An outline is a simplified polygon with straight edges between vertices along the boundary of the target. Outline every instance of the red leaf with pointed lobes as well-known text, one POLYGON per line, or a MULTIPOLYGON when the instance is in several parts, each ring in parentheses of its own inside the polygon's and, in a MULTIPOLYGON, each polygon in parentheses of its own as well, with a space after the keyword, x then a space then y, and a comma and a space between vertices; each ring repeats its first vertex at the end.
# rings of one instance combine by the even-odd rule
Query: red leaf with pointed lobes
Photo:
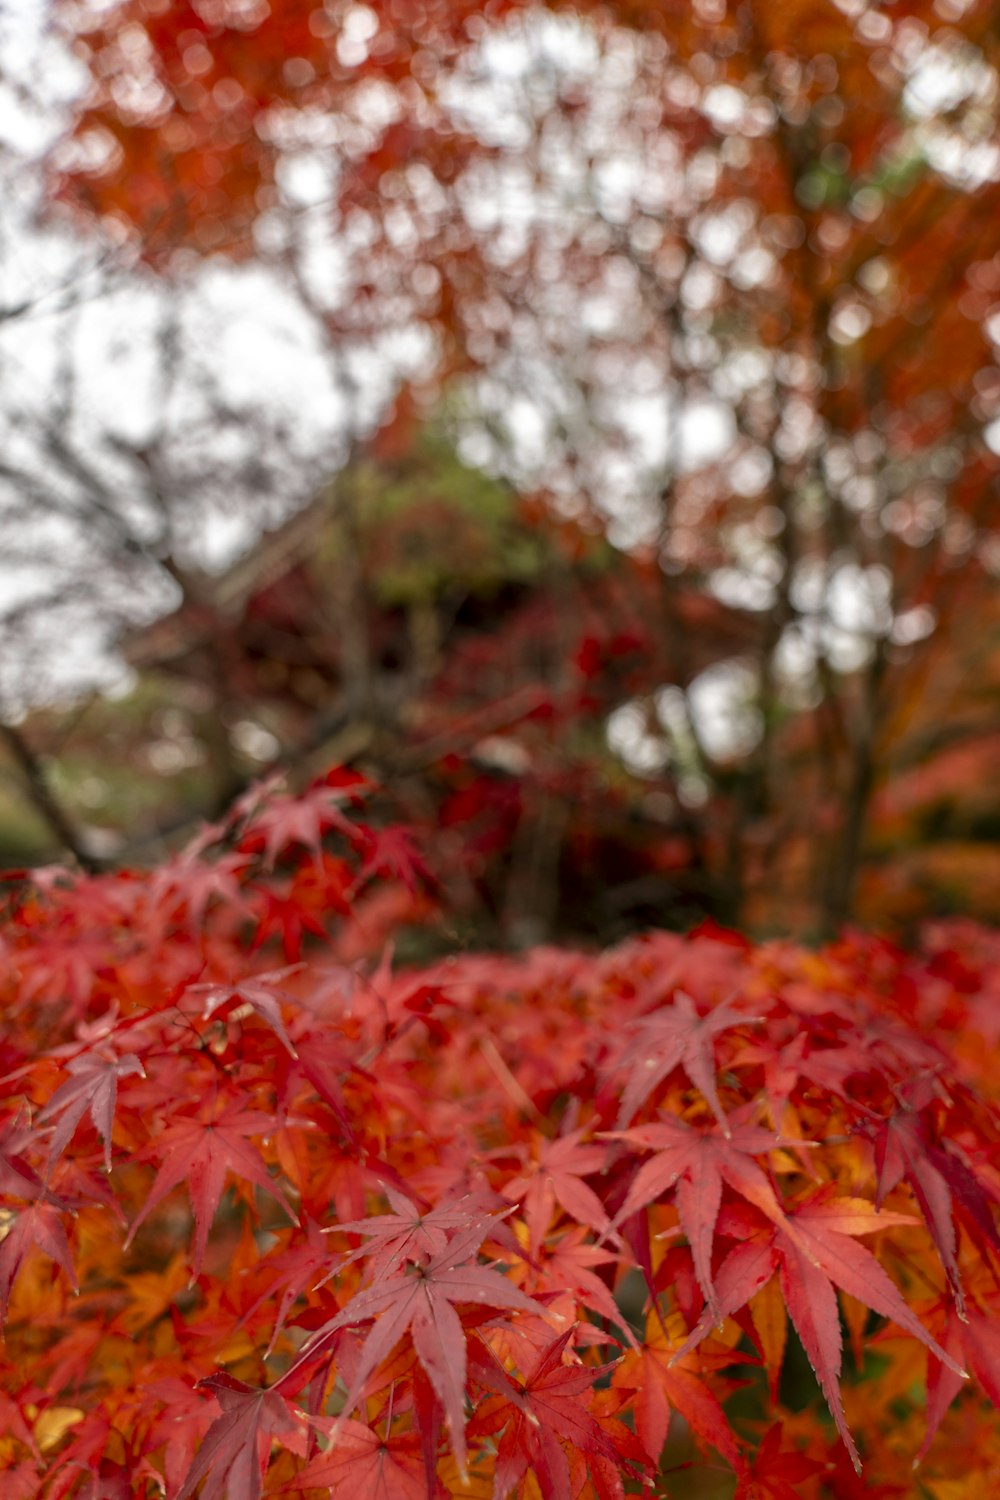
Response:
POLYGON ((682 991, 677 991, 670 1006, 661 1008, 637 1024, 635 1036, 620 1058, 618 1067, 629 1069, 617 1122, 619 1127, 628 1124, 645 1101, 676 1067, 681 1067, 693 1085, 698 1088, 710 1106, 724 1132, 729 1128, 717 1092, 713 1039, 722 1032, 760 1019, 737 1011, 732 998, 720 1003, 703 1016, 699 1015, 693 1000, 682 991))
POLYGON ((607 1149, 596 1143, 583 1144, 586 1130, 580 1129, 551 1141, 542 1139, 535 1168, 508 1181, 501 1190, 505 1199, 523 1202, 523 1213, 530 1230, 530 1246, 533 1257, 537 1255, 550 1226, 556 1202, 573 1219, 603 1235, 612 1228, 602 1201, 582 1178, 602 1171, 607 1161, 607 1149))
POLYGON ((75 1291, 77 1282, 68 1240, 59 1210, 49 1203, 35 1202, 26 1207, 12 1211, 13 1219, 0 1242, 0 1324, 5 1319, 10 1293, 15 1279, 32 1248, 37 1248, 61 1266, 75 1291))
POLYGON ((181 908, 185 910, 190 927, 197 932, 202 928, 207 907, 214 900, 241 911, 247 911, 246 896, 237 878, 251 862, 247 855, 230 853, 209 862, 202 859, 203 845, 218 837, 220 829, 205 829, 199 839, 158 870, 150 885, 150 900, 157 908, 165 912, 181 908))
POLYGON ((127 1249, 141 1224, 173 1188, 184 1182, 188 1188, 195 1221, 193 1264, 196 1273, 201 1268, 208 1236, 229 1172, 258 1186, 275 1198, 294 1223, 298 1219, 258 1153, 249 1145, 246 1137, 268 1133, 280 1123, 275 1117, 255 1110, 243 1110, 235 1099, 218 1114, 182 1119, 169 1126, 158 1136, 148 1154, 156 1154, 162 1164, 145 1203, 134 1220, 125 1243, 127 1249))
POLYGON ((740 1461, 740 1451, 720 1402, 694 1371, 671 1361, 676 1344, 668 1335, 658 1315, 654 1313, 648 1318, 644 1345, 639 1349, 627 1352, 614 1371, 612 1385, 633 1392, 636 1430, 652 1461, 657 1464, 667 1438, 672 1410, 679 1412, 702 1442, 717 1449, 734 1468, 740 1461))
POLYGON ((825 1465, 799 1452, 781 1449, 782 1425, 776 1422, 766 1433, 752 1464, 741 1463, 738 1470, 739 1476, 734 1500, 799 1500, 800 1489, 793 1487, 823 1471, 825 1465))
POLYGON ((272 867, 277 855, 291 845, 299 843, 318 857, 323 836, 333 829, 353 845, 365 844, 368 836, 365 831, 346 817, 341 809, 346 805, 357 805, 357 794, 320 782, 298 796, 286 795, 270 797, 260 812, 255 815, 244 836, 244 841, 263 837, 265 862, 272 867))
POLYGON ((428 1487, 419 1433, 412 1431, 383 1436, 358 1420, 346 1419, 337 1425, 335 1441, 328 1450, 315 1456, 295 1478, 295 1489, 308 1489, 325 1485, 333 1496, 344 1495, 356 1500, 419 1500, 428 1500, 428 1487))
POLYGON ((534 1472, 546 1500, 574 1500, 575 1490, 571 1482, 570 1459, 582 1454, 610 1465, 612 1478, 605 1470, 600 1477, 611 1482, 611 1494, 624 1495, 621 1475, 627 1468, 639 1472, 646 1466, 643 1452, 628 1429, 622 1426, 615 1443, 589 1410, 589 1397, 595 1381, 612 1368, 563 1363, 563 1358, 574 1332, 572 1327, 537 1354, 523 1381, 506 1371, 483 1341, 476 1339, 469 1353, 473 1379, 496 1395, 487 1399, 470 1422, 469 1433, 481 1436, 503 1432, 497 1450, 493 1497, 500 1500, 512 1494, 530 1468, 534 1472))
MULTIPOLYGON (((5 1393, 0 1392, 0 1429, 8 1439, 13 1439, 29 1449, 36 1460, 41 1458, 32 1432, 26 1421, 20 1405, 5 1393)), ((5 1470, 5 1476, 9 1471, 5 1470)))
POLYGON ((55 1199, 22 1152, 36 1143, 34 1132, 21 1122, 26 1116, 19 1113, 5 1121, 0 1133, 0 1195, 25 1199, 41 1198, 54 1203, 59 1207, 66 1207, 55 1199))
POLYGON ((319 1098, 329 1106, 335 1116, 345 1142, 351 1144, 356 1143, 357 1133, 349 1111, 343 1088, 343 1079, 351 1075, 364 1080, 374 1089, 374 1081, 371 1074, 359 1067, 352 1054, 345 1045, 342 1036, 330 1028, 310 1030, 302 1049, 296 1056, 298 1067, 319 1098))
POLYGON ((746 1109, 730 1116, 721 1135, 715 1128, 695 1128, 675 1117, 664 1114, 659 1121, 608 1135, 657 1152, 641 1166, 616 1217, 616 1224, 673 1188, 681 1224, 690 1246, 699 1282, 715 1321, 720 1321, 712 1282, 711 1267, 716 1222, 720 1211, 724 1183, 778 1224, 786 1217, 771 1182, 755 1158, 781 1146, 811 1144, 785 1140, 746 1120, 746 1109))
MULTIPOLYGON (((0 1287, 11 1296, 3 1384, 8 1392, 11 1441, 0 1443, 0 1492, 84 1500, 84 1490, 207 1487, 223 1494, 257 1490, 268 1450, 294 1413, 294 1376, 267 1391, 223 1387, 242 1408, 221 1412, 190 1388, 221 1353, 256 1385, 254 1367, 270 1336, 301 1308, 299 1336, 320 1338, 363 1282, 349 1322, 298 1367, 304 1406, 337 1402, 369 1361, 352 1416, 318 1457, 275 1453, 263 1488, 290 1489, 313 1457, 328 1491, 359 1494, 396 1483, 401 1496, 461 1493, 442 1451, 473 1398, 500 1422, 469 1431, 470 1494, 518 1419, 528 1442, 547 1390, 537 1375, 557 1332, 572 1328, 553 1391, 611 1440, 617 1460, 569 1442, 555 1422, 535 1472, 513 1473, 515 1493, 557 1492, 564 1468, 575 1500, 607 1500, 632 1443, 615 1418, 632 1422, 653 1454, 680 1409, 701 1442, 739 1453, 719 1414, 722 1393, 733 1389, 737 1333, 757 1335, 770 1373, 780 1374, 789 1305, 830 1401, 837 1410, 842 1318, 860 1343, 869 1308, 903 1317, 877 1261, 851 1245, 867 1231, 886 1228, 907 1287, 939 1300, 914 1309, 952 1364, 943 1366, 932 1351, 925 1404, 931 1433, 967 1366, 994 1402, 1000 1400, 1000 1305, 993 1279, 999 1194, 990 1072, 995 1036, 975 1031, 944 1056, 966 1005, 936 978, 923 990, 924 960, 891 954, 851 933, 824 955, 780 945, 738 950, 747 990, 733 962, 722 978, 703 968, 704 939, 662 938, 633 943, 600 958, 538 950, 514 960, 472 955, 373 982, 309 964, 275 1012, 301 1052, 294 1060, 266 1015, 236 1024, 253 936, 238 906, 212 896, 205 933, 196 933, 170 885, 168 911, 150 897, 151 876, 140 873, 77 882, 5 913, 3 992, 14 1022, 1 1045, 3 1116, 0 1287), (611 1125, 621 1104, 622 1074, 594 1074, 612 1054, 618 1017, 651 1016, 670 975, 694 974, 692 994, 783 994, 790 968, 806 993, 795 1006, 778 999, 753 1034, 748 1028, 701 1037, 724 1124, 682 1055, 613 1143, 614 1174, 602 1171, 606 1142, 580 1134, 581 1121, 611 1125), (207 1234, 217 1200, 205 1180, 261 1203, 264 1183, 278 1185, 311 1218, 300 1232, 242 1213, 240 1230, 220 1205, 196 1294, 184 1290, 190 1252, 176 1250, 179 1212, 182 1240, 189 1202, 178 1187, 148 1218, 124 1256, 120 1197, 134 1216, 175 1151, 194 1165, 192 1240, 207 1234), (860 1198, 884 1198, 900 1165, 922 1183, 925 1226, 850 1200, 788 1200, 784 1159, 771 1132, 753 1136, 762 1087, 776 1106, 773 1128, 798 1138, 820 1136, 816 1174, 860 1198), (562 1385, 608 1340, 607 1321, 636 1315, 643 1290, 664 1302, 648 1320, 645 1346, 578 1393, 562 1385), (532 1235, 542 1236, 533 1259, 492 1244, 502 1233, 490 1194, 457 1202, 487 1181, 516 1185, 532 1235), (191 980, 219 979, 226 995, 214 1017, 232 1021, 230 1046, 216 1052, 197 1016, 205 995, 183 999, 191 980), (723 1335, 670 1364, 715 1303, 721 1317, 732 1303, 742 1256, 750 1308, 738 1306, 723 1335), (937 1027, 936 1097, 922 1104, 922 1046, 892 1038, 912 1005, 914 1031, 937 1027), (621 1224, 642 1273, 619 1277, 613 1246, 594 1242, 626 1203, 621 1224), (256 1184, 236 1160, 214 1160, 205 1140, 215 1120, 248 1151, 256 1184), (102 1070, 127 1049, 142 1059, 151 1076, 118 1081, 117 1115, 102 1070), (64 940, 81 961, 71 993, 41 972, 64 940), (942 1247, 962 1273, 969 1323, 961 1323, 938 1262, 942 1247), (476 1330, 503 1364, 495 1390, 475 1378, 476 1330), (428 1264, 452 1253, 479 1216, 488 1237, 428 1277, 428 1264), (336 1293, 310 1291, 341 1255, 336 1293), (535 1298, 536 1313, 507 1307, 512 1286, 535 1298), (885 1132, 877 1167, 857 1135, 885 1132), (84 1296, 72 1303, 65 1275, 71 1253, 84 1296), (320 1233, 337 1216, 356 1239, 320 1233), (52 1142, 52 1192, 45 1197, 45 1152, 52 1142), (656 1119, 658 1100, 691 1105, 656 1119), (372 1216, 385 1182, 392 1212, 372 1216), (113 1129, 111 1179, 100 1156, 113 1129), (373 1410, 393 1390, 395 1417, 373 1410), (137 1164, 120 1149, 136 1135, 137 1164)), ((908 1494, 922 1400, 919 1331, 896 1323, 877 1337, 886 1359, 861 1363, 846 1415, 873 1472, 857 1483, 824 1409, 786 1418, 786 1448, 810 1434, 809 1458, 782 1451, 777 1435, 740 1467, 741 1496, 908 1494), (834 1460, 825 1474, 806 1467, 814 1456, 834 1460)), ((993 1494, 986 1404, 969 1399, 939 1427, 929 1485, 993 1494)), ((325 852, 316 866, 296 847, 276 880, 250 855, 261 890, 327 918, 325 852)), ((740 1432, 762 1430, 782 1411, 781 1384, 748 1386, 740 1396, 740 1432)), ((499 1471, 501 1488, 521 1460, 511 1435, 499 1471)), ((1000 938, 982 981, 992 995, 1000 972, 1000 938)), ((363 856, 341 859, 344 890, 363 856)))
POLYGON ((953 1152, 933 1139, 933 1126, 923 1109, 937 1093, 934 1078, 920 1078, 900 1090, 900 1106, 886 1118, 862 1122, 857 1129, 873 1141, 877 1174, 876 1207, 904 1177, 916 1197, 945 1270, 960 1318, 965 1316, 965 1300, 959 1271, 953 1209, 957 1201, 985 1245, 997 1253, 1000 1245, 988 1198, 972 1172, 953 1152))
POLYGON ((146 1076, 142 1061, 132 1053, 118 1058, 95 1051, 83 1054, 69 1061, 65 1067, 72 1077, 58 1087, 38 1116, 39 1126, 57 1120, 50 1142, 50 1162, 54 1162, 64 1151, 84 1114, 88 1112, 103 1142, 106 1168, 111 1171, 111 1141, 119 1078, 131 1075, 146 1076))
POLYGON ((268 1465, 271 1444, 273 1437, 302 1457, 306 1451, 305 1422, 290 1411, 287 1401, 275 1391, 255 1388, 224 1373, 219 1373, 199 1380, 198 1388, 211 1390, 223 1411, 209 1429, 175 1500, 188 1500, 202 1481, 206 1480, 200 1500, 260 1500, 263 1476, 268 1465))
POLYGON ((319 1227, 311 1217, 304 1216, 303 1231, 282 1252, 268 1256, 267 1267, 276 1273, 265 1289, 240 1317, 240 1326, 245 1326, 266 1303, 273 1307, 276 1297, 278 1302, 270 1339, 264 1354, 265 1359, 270 1357, 291 1310, 298 1298, 319 1284, 329 1266, 329 1250, 319 1227))
POLYGON ((553 1243, 544 1247, 536 1269, 528 1274, 538 1293, 568 1292, 579 1304, 621 1329, 627 1342, 634 1345, 635 1341, 608 1287, 596 1272, 596 1268, 604 1266, 616 1260, 617 1256, 590 1242, 583 1226, 573 1226, 560 1233, 553 1243))
POLYGON ((291 966, 301 961, 305 934, 309 934, 327 944, 330 940, 331 916, 346 916, 350 909, 338 888, 341 883, 323 879, 331 862, 329 856, 321 855, 316 864, 304 868, 313 878, 313 890, 307 893, 301 889, 302 869, 296 871, 294 879, 248 887, 256 930, 249 951, 255 952, 277 937, 291 966), (322 897, 316 888, 322 878, 324 887, 322 897))
POLYGON ((400 880, 413 895, 420 894, 421 890, 434 890, 437 885, 416 843, 416 830, 403 825, 391 825, 384 828, 368 831, 368 841, 357 880, 357 887, 375 876, 400 880))
MULTIPOLYGON (((754 1210, 738 1205, 724 1212, 724 1231, 742 1241, 725 1258, 715 1278, 717 1305, 724 1317, 739 1311, 777 1272, 788 1310, 855 1468, 860 1472, 860 1458, 846 1422, 839 1390, 842 1344, 836 1286, 909 1332, 960 1375, 964 1373, 917 1319, 877 1260, 852 1238, 888 1227, 918 1223, 913 1216, 877 1211, 865 1199, 831 1198, 826 1191, 798 1205, 781 1225, 771 1224, 754 1210)), ((673 1358, 678 1360, 700 1343, 718 1318, 708 1307, 673 1358)))
MULTIPOLYGON (((969 1305, 964 1319, 960 1317, 955 1306, 948 1306, 943 1300, 936 1310, 935 1326, 939 1327, 941 1344, 955 1362, 963 1362, 993 1405, 1000 1411, 1000 1298, 994 1286, 983 1297, 984 1307, 977 1301, 969 1305)), ((916 1462, 920 1464, 926 1456, 946 1411, 963 1386, 960 1376, 931 1355, 928 1362, 927 1385, 926 1434, 916 1462)))
POLYGON ((325 1226, 323 1233, 363 1234, 368 1237, 367 1244, 337 1259, 329 1273, 331 1277, 359 1258, 367 1258, 368 1281, 373 1283, 411 1261, 431 1258, 443 1252, 448 1244, 448 1231, 469 1228, 478 1222, 493 1235, 504 1234, 504 1241, 514 1244, 503 1222, 495 1216, 484 1198, 471 1194, 423 1212, 404 1194, 384 1183, 383 1190, 393 1212, 364 1219, 325 1226))
POLYGON ((220 1009, 233 1003, 248 1006, 273 1029, 286 1049, 294 1058, 297 1054, 285 1028, 280 1008, 281 1001, 290 1005, 295 1002, 276 982, 302 970, 303 964, 296 963, 280 969, 250 976, 231 985, 216 983, 201 983, 187 986, 186 994, 204 996, 202 1018, 207 1020, 220 1009))
POLYGON ((463 1471, 466 1463, 464 1419, 466 1368, 466 1335, 455 1307, 470 1303, 495 1309, 507 1308, 537 1314, 540 1307, 497 1270, 478 1264, 475 1258, 492 1225, 477 1216, 429 1260, 412 1261, 403 1272, 385 1276, 358 1293, 304 1344, 300 1358, 282 1378, 282 1383, 294 1377, 300 1365, 328 1351, 338 1331, 374 1319, 344 1401, 342 1416, 347 1417, 358 1403, 367 1379, 407 1332, 445 1412, 452 1448, 463 1471))

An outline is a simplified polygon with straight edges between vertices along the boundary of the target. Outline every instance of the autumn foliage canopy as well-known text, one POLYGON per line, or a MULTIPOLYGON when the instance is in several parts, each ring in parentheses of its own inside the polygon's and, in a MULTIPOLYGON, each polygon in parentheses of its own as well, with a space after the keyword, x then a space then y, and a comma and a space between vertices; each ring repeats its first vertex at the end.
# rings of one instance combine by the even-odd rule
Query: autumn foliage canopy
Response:
POLYGON ((521 958, 469 954, 414 971, 391 965, 387 933, 429 915, 434 881, 406 839, 368 827, 360 778, 335 772, 297 798, 263 787, 158 870, 83 877, 53 867, 12 883, 5 907, 1 1285, 4 1325, 0 1487, 5 1497, 385 1497, 580 1497, 736 1495, 742 1500, 989 1493, 996 1482, 999 1405, 996 1061, 997 939, 970 927, 940 928, 915 957, 857 933, 815 953, 781 941, 756 946, 722 929, 639 937, 603 954, 538 949, 521 958))
MULTIPOLYGON (((611 672, 617 726, 641 775, 632 808, 652 781, 703 910, 743 926, 834 932, 846 918, 916 924, 928 906, 995 916, 1000 879, 989 795, 996 750, 1000 270, 996 0, 915 0, 873 7, 856 0, 700 0, 689 5, 349 0, 126 0, 107 6, 52 0, 49 14, 86 76, 66 133, 46 163, 49 198, 87 232, 96 221, 156 284, 182 292, 203 266, 266 268, 348 391, 362 366, 416 340, 422 350, 396 408, 419 422, 440 398, 456 402, 456 430, 542 514, 608 537, 623 559, 617 577, 644 571, 641 658, 611 672), (697 709, 706 667, 691 602, 701 619, 733 606, 744 625, 710 667, 737 703, 740 731, 720 742, 697 709), (725 441, 703 443, 706 421, 725 441)), ((104 446, 152 506, 181 514, 156 540, 130 533, 123 574, 142 552, 200 607, 180 546, 196 469, 157 427, 138 441, 114 430, 104 446)), ((541 687, 557 699, 573 673, 572 568, 557 559, 545 580, 548 624, 531 632, 550 664, 522 674, 512 612, 489 622, 515 689, 541 687)), ((548 763, 525 776, 543 799, 581 763, 589 792, 607 786, 606 766, 579 714, 548 763)), ((367 713, 375 701, 390 743, 412 733, 424 679, 395 713, 356 664, 378 662, 378 631, 347 647, 367 713)), ((448 675, 450 598, 422 662, 462 714, 448 675)), ((550 829, 537 865, 558 863, 560 838, 550 829)), ((407 451, 390 422, 379 438, 389 456, 407 451)), ((357 623, 364 600, 349 600, 342 613, 357 623)))
MULTIPOLYGON (((974 1500, 1000 1493, 1000 936, 942 909, 995 915, 1000 423, 1000 166, 995 139, 1000 70, 996 0, 756 0, 530 6, 512 1, 51 0, 47 18, 87 81, 44 165, 50 219, 100 229, 109 260, 160 299, 158 407, 147 425, 80 441, 62 376, 38 432, 52 483, 5 468, 3 482, 105 551, 95 581, 142 578, 148 669, 199 690, 228 808, 152 868, 74 835, 38 720, 0 724, 26 786, 74 863, 11 873, 0 888, 0 1500, 460 1500, 861 1500, 974 1500), (215 500, 197 446, 172 448, 170 421, 201 388, 201 356, 184 366, 178 303, 203 270, 252 264, 297 303, 345 408, 332 546, 224 597, 185 549, 185 526, 215 500), (413 435, 440 409, 511 502, 491 532, 482 483, 462 515, 434 490, 471 484, 413 435), (387 390, 380 417, 355 400, 357 375, 409 342, 427 355, 387 390), (292 775, 254 784, 230 743, 237 729, 292 775), (334 724, 356 736, 339 769, 313 776, 334 724), (727 694, 722 736, 697 692, 720 668, 727 694), (849 924, 859 916, 922 934, 907 948, 849 924), (837 934, 821 947, 732 930, 837 934), (284 718, 264 678, 284 672, 284 718), (706 422, 725 439, 693 451, 706 422)), ((208 392, 204 428, 252 433, 235 509, 270 483, 263 422, 208 392)), ((254 515, 280 552, 286 475, 254 515)))

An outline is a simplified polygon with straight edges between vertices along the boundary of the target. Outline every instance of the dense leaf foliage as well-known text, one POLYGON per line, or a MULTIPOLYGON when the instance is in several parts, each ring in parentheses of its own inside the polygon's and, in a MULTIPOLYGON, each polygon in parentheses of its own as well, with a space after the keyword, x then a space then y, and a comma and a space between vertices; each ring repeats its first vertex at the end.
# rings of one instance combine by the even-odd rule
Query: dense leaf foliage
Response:
POLYGON ((669 1496, 986 1495, 995 1484, 999 1405, 996 1050, 1000 941, 972 926, 933 930, 916 956, 855 933, 816 953, 781 941, 756 945, 720 929, 642 936, 603 954, 536 949, 519 958, 467 954, 415 972, 392 966, 386 944, 422 876, 399 868, 408 844, 368 829, 359 778, 332 773, 301 798, 256 792, 158 871, 85 876, 52 867, 11 884, 5 919, 0 1281, 5 1321, 0 1488, 5 1496, 246 1500, 258 1496, 613 1498, 654 1484, 669 1496), (309 938, 291 967, 274 901, 298 905, 309 938), (383 903, 387 846, 402 901, 383 903))

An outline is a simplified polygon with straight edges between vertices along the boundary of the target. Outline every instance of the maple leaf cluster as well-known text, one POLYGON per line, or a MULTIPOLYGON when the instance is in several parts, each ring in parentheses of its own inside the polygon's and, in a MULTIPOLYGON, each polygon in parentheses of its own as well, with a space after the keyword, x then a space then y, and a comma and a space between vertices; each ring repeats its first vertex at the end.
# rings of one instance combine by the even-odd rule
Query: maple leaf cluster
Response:
POLYGON ((50 868, 11 881, 2 925, 5 1030, 0 1098, 0 1309, 4 1322, 0 1400, 0 1493, 7 1497, 257 1500, 257 1496, 618 1500, 627 1493, 734 1494, 741 1500, 993 1492, 1000 1446, 997 1028, 1000 938, 970 926, 938 927, 916 955, 855 932, 818 952, 706 928, 687 937, 655 932, 602 954, 536 949, 519 958, 468 954, 409 971, 389 963, 376 893, 395 884, 417 909, 424 868, 409 839, 367 827, 360 779, 334 772, 299 797, 262 787, 157 870, 91 876, 50 868))

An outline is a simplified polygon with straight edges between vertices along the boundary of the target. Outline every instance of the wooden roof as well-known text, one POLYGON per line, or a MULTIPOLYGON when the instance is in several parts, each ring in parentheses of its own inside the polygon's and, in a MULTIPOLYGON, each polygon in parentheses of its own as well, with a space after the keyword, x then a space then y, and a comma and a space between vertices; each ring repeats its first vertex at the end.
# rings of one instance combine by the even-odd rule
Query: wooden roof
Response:
POLYGON ((196 571, 188 575, 189 594, 175 610, 125 634, 118 645, 125 660, 136 669, 167 665, 209 641, 221 622, 237 620, 253 596, 288 574, 299 563, 312 555, 330 514, 331 495, 328 489, 275 529, 262 534, 254 545, 221 572, 196 571))

